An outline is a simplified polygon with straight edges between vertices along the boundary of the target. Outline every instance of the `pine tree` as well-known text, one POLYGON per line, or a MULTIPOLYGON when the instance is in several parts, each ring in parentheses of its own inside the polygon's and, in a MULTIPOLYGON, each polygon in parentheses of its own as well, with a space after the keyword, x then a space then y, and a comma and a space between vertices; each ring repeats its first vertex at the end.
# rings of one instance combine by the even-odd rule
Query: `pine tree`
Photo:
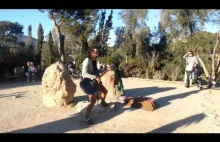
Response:
POLYGON ((38 36, 36 48, 35 54, 36 56, 36 61, 37 65, 41 65, 41 55, 42 49, 44 38, 44 31, 42 26, 40 22, 39 24, 38 31, 38 36))

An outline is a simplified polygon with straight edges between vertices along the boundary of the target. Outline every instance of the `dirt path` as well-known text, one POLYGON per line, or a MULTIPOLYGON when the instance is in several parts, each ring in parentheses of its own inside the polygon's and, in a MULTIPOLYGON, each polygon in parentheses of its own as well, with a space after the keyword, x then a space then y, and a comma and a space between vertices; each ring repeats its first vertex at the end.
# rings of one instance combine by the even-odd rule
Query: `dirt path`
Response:
MULTIPOLYGON (((81 122, 83 116, 81 113, 77 113, 76 107, 46 108, 42 105, 41 90, 40 82, 28 83, 0 84, 0 132, 3 133, 7 132, 14 133, 211 133, 220 132, 220 90, 215 90, 210 93, 209 90, 204 90, 200 91, 195 86, 187 89, 183 87, 183 84, 179 84, 160 82, 123 79, 124 85, 126 90, 127 96, 148 96, 154 98, 160 106, 156 111, 150 112, 139 109, 135 109, 128 107, 122 107, 121 103, 116 103, 115 109, 110 109, 105 113, 94 113, 93 117, 95 125, 91 126, 85 125, 81 122), (17 95, 19 93, 21 97, 13 99, 13 96, 17 95)), ((86 101, 87 98, 78 87, 74 98, 79 101, 86 101)), ((74 81, 78 86, 79 80, 74 81)))

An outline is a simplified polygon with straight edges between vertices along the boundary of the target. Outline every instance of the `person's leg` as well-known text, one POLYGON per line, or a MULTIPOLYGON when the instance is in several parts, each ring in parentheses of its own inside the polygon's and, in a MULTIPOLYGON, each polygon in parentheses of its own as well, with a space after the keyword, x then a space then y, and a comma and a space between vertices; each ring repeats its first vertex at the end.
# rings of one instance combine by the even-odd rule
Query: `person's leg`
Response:
POLYGON ((70 69, 71 75, 73 75, 74 70, 71 68, 70 69))
POLYGON ((31 73, 32 77, 32 81, 35 82, 35 79, 34 81, 35 77, 35 73, 31 73))
POLYGON ((27 77, 27 82, 31 81, 30 80, 30 75, 27 71, 25 74, 27 77))
POLYGON ((186 87, 189 87, 190 85, 190 79, 189 78, 191 74, 191 71, 186 71, 187 76, 186 81, 186 87))
POLYGON ((89 99, 89 103, 90 102, 88 106, 87 107, 86 113, 85 116, 84 121, 87 121, 91 119, 89 118, 93 107, 95 105, 96 99, 96 95, 88 95, 89 99))
POLYGON ((100 83, 99 90, 101 93, 100 98, 101 96, 100 100, 101 98, 101 104, 103 105, 107 104, 105 101, 106 96, 108 92, 106 88, 101 84, 100 83))
POLYGON ((202 81, 201 77, 198 77, 197 80, 198 84, 197 85, 198 88, 202 89, 202 81))

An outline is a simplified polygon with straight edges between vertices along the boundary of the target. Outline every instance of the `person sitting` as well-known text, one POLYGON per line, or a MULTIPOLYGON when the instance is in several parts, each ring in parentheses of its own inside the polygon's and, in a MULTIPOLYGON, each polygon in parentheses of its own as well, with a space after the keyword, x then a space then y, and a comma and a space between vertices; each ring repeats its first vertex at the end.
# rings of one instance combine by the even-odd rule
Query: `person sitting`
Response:
POLYGON ((32 82, 35 82, 35 80, 36 68, 35 68, 33 63, 31 61, 30 63, 30 67, 29 65, 28 71, 32 78, 32 82))
POLYGON ((27 82, 31 81, 30 80, 30 75, 28 70, 30 65, 30 63, 31 62, 27 61, 26 66, 21 67, 24 68, 25 75, 27 78, 27 82))

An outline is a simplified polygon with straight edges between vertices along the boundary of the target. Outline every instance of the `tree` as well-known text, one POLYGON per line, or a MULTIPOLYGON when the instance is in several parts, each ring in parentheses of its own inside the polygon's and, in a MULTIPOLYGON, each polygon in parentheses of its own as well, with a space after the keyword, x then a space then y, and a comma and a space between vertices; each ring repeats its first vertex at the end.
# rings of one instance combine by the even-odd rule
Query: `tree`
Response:
POLYGON ((6 71, 10 73, 13 73, 14 69, 14 66, 19 66, 23 64, 19 58, 20 50, 21 49, 24 47, 24 42, 22 42, 18 41, 18 36, 22 35, 23 33, 23 26, 17 22, 4 21, 0 21, 0 79, 6 71))
POLYGON ((0 46, 2 47, 11 46, 15 46, 13 45, 17 44, 17 36, 22 35, 23 35, 22 29, 23 31, 23 26, 21 25, 17 22, 14 23, 9 21, 0 21, 0 46))
MULTIPOLYGON (((73 34, 79 36, 82 42, 82 49, 84 54, 87 51, 88 47, 87 39, 89 36, 89 35, 94 29, 93 21, 96 20, 95 16, 97 12, 97 10, 83 9, 47 9, 46 11, 50 12, 49 13, 49 17, 54 23, 56 34, 59 40, 58 41, 58 49, 60 56, 60 61, 65 63, 64 52, 65 36, 62 32, 64 26, 67 28, 68 32, 73 34)), ((43 12, 46 10, 39 10, 43 12)))
POLYGON ((8 21, 0 21, 0 46, 1 50, 0 55, 0 62, 8 61, 7 60, 7 59, 9 55, 10 49, 12 49, 12 48, 17 52, 18 47, 22 46, 22 43, 17 41, 17 37, 23 34, 22 29, 23 31, 23 26, 16 22, 15 23, 8 21), (14 49, 17 48, 16 50, 14 49))
POLYGON ((100 51, 100 56, 106 56, 107 54, 108 49, 107 51, 108 44, 107 43, 107 42, 109 38, 110 30, 113 29, 112 26, 112 16, 113 12, 112 9, 110 14, 111 15, 109 15, 107 20, 105 22, 105 17, 106 11, 104 10, 105 11, 101 11, 101 14, 99 24, 99 30, 95 38, 94 42, 94 46, 96 46, 100 51))
POLYGON ((51 30, 48 35, 48 46, 49 50, 48 48, 49 54, 49 65, 51 65, 55 60, 54 54, 53 51, 53 40, 51 30))
POLYGON ((206 76, 207 78, 212 77, 216 82, 217 80, 217 79, 220 67, 220 53, 217 53, 216 51, 220 41, 220 35, 218 34, 216 39, 216 43, 214 47, 213 52, 211 54, 211 73, 209 73, 208 69, 204 62, 200 56, 197 56, 197 57, 203 68, 206 76))
POLYGON ((136 29, 134 34, 133 35, 133 39, 135 43, 136 47, 136 57, 140 55, 143 55, 143 51, 145 51, 141 48, 143 48, 143 44, 145 43, 143 43, 145 39, 145 36, 146 38, 149 30, 149 27, 142 27, 137 29, 136 29))
POLYGON ((36 56, 36 61, 37 65, 41 65, 41 58, 42 48, 44 40, 44 31, 42 26, 40 22, 39 24, 38 31, 38 36, 36 48, 35 54, 36 56))
POLYGON ((46 40, 43 45, 42 50, 42 59, 41 63, 42 65, 42 69, 45 69, 46 68, 55 62, 59 56, 58 49, 57 45, 54 44, 53 35, 52 37, 52 32, 50 31, 46 37, 45 35, 45 40, 46 40))
POLYGON ((146 23, 146 19, 148 12, 146 9, 139 9, 137 10, 131 9, 127 10, 123 10, 120 12, 120 16, 122 20, 125 24, 125 34, 127 35, 126 38, 127 43, 126 47, 130 48, 131 49, 132 57, 138 56, 140 54, 141 50, 141 43, 145 35, 147 34, 148 30, 146 23), (140 36, 138 37, 134 37, 136 36, 140 36), (140 30, 141 29, 143 30, 140 30), (135 34, 136 32, 136 35, 135 34))
POLYGON ((28 49, 32 54, 33 49, 33 45, 32 34, 32 28, 30 24, 28 27, 28 40, 27 45, 28 49))
MULTIPOLYGON (((162 10, 161 11, 161 23, 163 28, 169 33, 169 37, 174 39, 183 38, 203 29, 205 23, 217 21, 212 17, 217 14, 216 11, 204 9, 174 9, 170 10, 164 9, 162 10)), ((219 18, 220 17, 216 18, 219 19, 219 18)))
POLYGON ((125 40, 125 28, 123 27, 116 27, 115 30, 116 39, 115 42, 115 47, 116 49, 120 47, 121 45, 125 40))
POLYGON ((92 35, 95 31, 95 28, 98 21, 98 9, 85 9, 80 11, 82 18, 79 19, 72 22, 73 23, 65 24, 63 27, 64 30, 65 28, 70 35, 74 35, 76 37, 81 41, 82 49, 81 55, 83 56, 86 55, 87 52, 89 48, 88 43, 88 39, 92 37, 92 35))

